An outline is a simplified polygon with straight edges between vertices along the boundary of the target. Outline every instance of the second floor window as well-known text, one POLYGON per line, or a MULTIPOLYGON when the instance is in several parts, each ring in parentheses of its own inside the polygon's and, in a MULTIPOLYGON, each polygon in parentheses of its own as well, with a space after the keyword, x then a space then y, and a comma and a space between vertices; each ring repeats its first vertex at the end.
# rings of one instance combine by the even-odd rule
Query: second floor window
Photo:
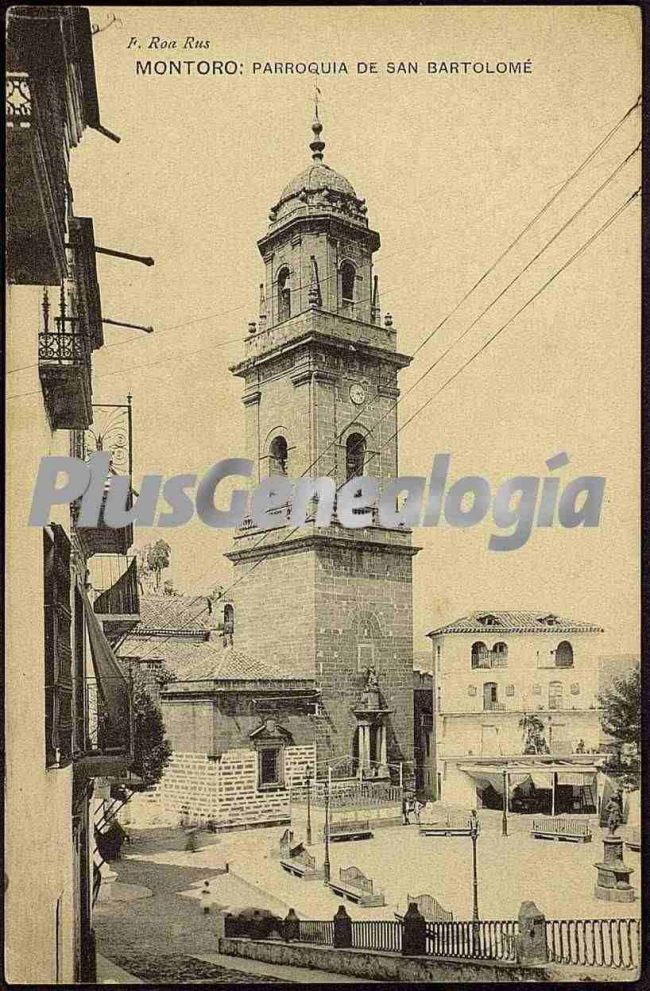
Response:
POLYGON ((483 668, 490 667, 490 653, 485 643, 480 641, 473 644, 471 650, 471 664, 472 668, 483 668))
POLYGON ((555 653, 555 666, 564 668, 573 666, 573 650, 571 644, 567 641, 562 641, 558 646, 555 653))
POLYGON ((232 604, 227 603, 224 607, 223 614, 223 631, 224 635, 234 635, 234 621, 235 619, 234 608, 232 604))

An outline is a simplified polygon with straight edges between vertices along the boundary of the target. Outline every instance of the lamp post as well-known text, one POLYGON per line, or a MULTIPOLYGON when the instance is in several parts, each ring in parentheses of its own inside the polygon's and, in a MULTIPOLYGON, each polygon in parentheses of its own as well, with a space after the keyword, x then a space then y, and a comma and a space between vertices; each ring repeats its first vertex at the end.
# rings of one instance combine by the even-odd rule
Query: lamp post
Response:
POLYGON ((477 853, 477 840, 480 830, 480 826, 476 810, 472 810, 470 819, 469 834, 472 841, 472 862, 473 884, 473 912, 472 916, 474 922, 479 920, 478 901, 477 853))
POLYGON ((502 835, 507 837, 508 833, 508 775, 507 768, 504 767, 503 774, 503 804, 502 827, 502 835))
POLYGON ((325 826, 324 839, 325 843, 324 864, 324 882, 329 884, 331 873, 331 869, 329 851, 329 826, 330 804, 330 786, 327 782, 325 794, 325 826))
POLYGON ((310 787, 312 774, 310 769, 307 769, 305 777, 306 781, 307 797, 307 814, 306 837, 307 845, 312 845, 311 809, 310 791, 310 787))

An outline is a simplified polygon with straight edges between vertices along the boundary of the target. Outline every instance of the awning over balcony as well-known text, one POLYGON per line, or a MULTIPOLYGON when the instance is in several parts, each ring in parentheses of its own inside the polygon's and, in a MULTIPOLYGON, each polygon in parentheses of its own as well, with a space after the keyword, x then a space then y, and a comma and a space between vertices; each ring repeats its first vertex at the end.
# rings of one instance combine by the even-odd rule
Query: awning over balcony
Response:
POLYGON ((102 704, 101 711, 98 715, 99 720, 98 735, 99 750, 106 755, 130 755, 132 746, 131 719, 131 704, 129 686, 90 602, 84 590, 82 594, 94 670, 97 681, 102 704))

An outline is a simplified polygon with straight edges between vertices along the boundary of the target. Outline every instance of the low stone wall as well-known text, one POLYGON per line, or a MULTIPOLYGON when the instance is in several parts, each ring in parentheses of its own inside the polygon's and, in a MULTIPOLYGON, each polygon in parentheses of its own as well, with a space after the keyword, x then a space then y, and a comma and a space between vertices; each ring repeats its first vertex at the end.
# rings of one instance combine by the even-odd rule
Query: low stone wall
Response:
POLYGON ((301 943, 286 943, 274 940, 256 940, 220 936, 218 941, 220 953, 273 963, 318 969, 336 974, 341 974, 371 980, 400 982, 446 982, 451 983, 474 982, 524 982, 549 980, 549 971, 543 967, 525 967, 517 964, 488 961, 464 961, 452 959, 436 959, 429 957, 406 957, 401 954, 357 949, 336 949, 330 946, 301 943))

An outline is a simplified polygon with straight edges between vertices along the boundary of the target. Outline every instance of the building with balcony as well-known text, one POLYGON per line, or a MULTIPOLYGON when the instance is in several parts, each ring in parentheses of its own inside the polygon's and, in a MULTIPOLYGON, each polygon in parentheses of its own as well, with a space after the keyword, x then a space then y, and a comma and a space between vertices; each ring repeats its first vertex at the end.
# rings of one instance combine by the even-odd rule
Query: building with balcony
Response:
MULTIPOLYGON (((35 985, 93 983, 95 976, 92 918, 94 837, 92 799, 99 778, 115 780, 126 773, 131 759, 131 706, 128 686, 101 623, 115 603, 103 600, 104 615, 95 612, 89 596, 87 555, 72 524, 69 506, 54 506, 46 528, 29 527, 27 520, 40 457, 75 453, 77 433, 92 425, 92 355, 103 344, 101 304, 92 220, 74 216, 68 170, 70 154, 88 126, 104 132, 99 118, 89 13, 85 7, 15 6, 7 14, 6 147, 7 181, 7 368, 21 370, 19 390, 8 405, 6 569, 9 575, 5 661, 6 708, 5 851, 5 971, 8 983, 35 985)), ((119 608, 134 607, 121 596, 119 608)))
POLYGON ((436 775, 438 795, 445 802, 469 807, 502 807, 505 794, 510 811, 595 811, 598 803, 599 769, 603 762, 598 704, 599 678, 598 651, 599 626, 543 612, 521 611, 475 612, 430 632, 433 654, 436 725, 436 775))

